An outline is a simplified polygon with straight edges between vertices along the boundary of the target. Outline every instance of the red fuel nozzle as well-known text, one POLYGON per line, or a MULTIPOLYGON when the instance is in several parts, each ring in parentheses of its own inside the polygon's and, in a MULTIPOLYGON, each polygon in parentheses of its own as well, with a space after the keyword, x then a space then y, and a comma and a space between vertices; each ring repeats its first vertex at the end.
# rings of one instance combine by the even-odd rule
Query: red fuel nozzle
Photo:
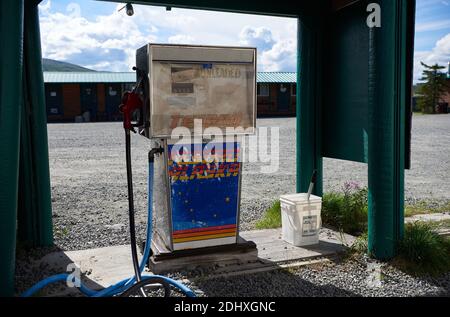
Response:
POLYGON ((135 132, 133 127, 132 120, 132 115, 134 111, 142 108, 143 107, 143 103, 139 95, 133 91, 131 92, 128 91, 123 94, 122 100, 122 104, 119 106, 119 110, 123 113, 123 123, 124 129, 129 130, 135 132))

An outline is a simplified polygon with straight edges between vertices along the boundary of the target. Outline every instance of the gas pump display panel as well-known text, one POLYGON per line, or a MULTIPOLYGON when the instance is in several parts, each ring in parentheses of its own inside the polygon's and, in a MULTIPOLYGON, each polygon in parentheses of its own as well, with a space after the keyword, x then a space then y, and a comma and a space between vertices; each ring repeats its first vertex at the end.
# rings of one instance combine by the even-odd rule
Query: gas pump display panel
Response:
MULTIPOLYGON (((172 152, 179 154, 181 149, 173 150, 175 145, 168 145, 168 172, 170 188, 170 200, 172 211, 172 244, 174 250, 188 249, 236 243, 238 231, 239 197, 240 175, 241 164, 238 160, 239 148, 239 142, 223 143, 223 162, 209 162, 203 159, 198 162, 191 160, 185 162, 174 159, 172 152)), ((203 153, 213 150, 219 144, 203 143, 201 149, 203 153)), ((194 145, 181 146, 189 152, 194 153, 194 145)))
POLYGON ((194 119, 201 120, 202 128, 217 127, 221 129, 224 134, 254 134, 256 119, 256 49, 250 48, 168 45, 150 44, 139 51, 138 64, 147 61, 149 78, 149 102, 144 115, 148 125, 144 130, 144 135, 151 138, 170 138, 173 130, 178 127, 188 128, 192 133, 194 126, 194 119), (243 128, 237 132, 235 128, 243 128), (228 132, 226 128, 232 128, 228 132))

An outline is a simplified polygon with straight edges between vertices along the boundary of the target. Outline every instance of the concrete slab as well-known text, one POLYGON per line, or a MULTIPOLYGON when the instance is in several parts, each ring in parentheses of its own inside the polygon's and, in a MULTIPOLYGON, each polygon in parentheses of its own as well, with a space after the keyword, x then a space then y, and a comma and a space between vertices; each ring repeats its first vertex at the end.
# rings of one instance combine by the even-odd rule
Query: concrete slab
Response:
POLYGON ((158 259, 157 253, 159 248, 155 248, 155 256, 151 258, 151 264, 152 270, 159 274, 181 270, 188 271, 199 267, 206 268, 213 268, 213 273, 253 270, 259 270, 263 268, 289 263, 306 261, 318 258, 330 257, 342 252, 354 242, 355 238, 349 235, 339 233, 326 228, 320 230, 319 239, 320 241, 318 245, 300 247, 296 247, 282 240, 281 235, 281 229, 272 229, 248 231, 240 233, 240 238, 244 241, 250 241, 256 244, 256 250, 232 250, 203 254, 194 254, 187 256, 175 256, 158 259))
POLYGON ((167 272, 190 271, 197 269, 198 267, 205 268, 215 268, 242 265, 258 261, 258 252, 257 247, 253 241, 246 240, 239 236, 237 244, 233 244, 216 247, 209 247, 190 250, 183 250, 170 252, 159 239, 152 240, 152 249, 153 253, 149 262, 150 270, 156 274, 163 274, 167 272))
POLYGON ((450 229, 445 229, 445 228, 443 229, 438 229, 437 232, 439 235, 446 237, 450 237, 450 229))
POLYGON ((71 251, 60 251, 46 255, 39 261, 47 264, 56 271, 63 272, 67 272, 67 265, 74 262, 80 269, 83 274, 86 274, 87 279, 83 281, 90 287, 94 289, 101 289, 133 275, 133 266, 131 260, 131 252, 130 245, 115 246, 83 250, 71 251))
POLYGON ((424 214, 416 215, 409 217, 405 218, 406 223, 418 221, 431 222, 437 222, 446 220, 450 220, 450 213, 448 212, 443 212, 445 213, 440 213, 424 214))
POLYGON ((281 228, 276 229, 271 229, 242 232, 241 235, 244 239, 252 241, 256 243, 258 251, 258 257, 261 262, 278 264, 303 260, 310 260, 315 258, 335 255, 343 251, 354 242, 355 238, 349 235, 336 232, 326 228, 322 228, 319 235, 319 245, 300 247, 296 247, 284 241, 281 236, 281 228))
MULTIPOLYGON (((257 252, 250 254, 246 258, 241 255, 240 264, 234 265, 216 265, 213 274, 235 274, 257 272, 282 268, 303 265, 317 259, 331 257, 343 251, 355 241, 354 237, 323 228, 320 233, 320 244, 306 247, 294 247, 281 239, 281 229, 260 230, 241 232, 241 238, 256 243, 257 252)), ((86 274, 83 280, 88 286, 94 289, 101 289, 133 275, 130 246, 126 245, 108 247, 75 251, 60 251, 46 255, 35 264, 38 268, 42 262, 58 272, 67 272, 67 264, 74 263, 80 268, 82 273, 86 274)), ((215 263, 220 264, 221 257, 215 255, 209 256, 201 255, 196 259, 189 259, 190 264, 202 265, 202 258, 209 259, 204 263, 211 264, 211 258, 215 258, 215 263)), ((181 261, 186 263, 186 256, 181 261)))
MULTIPOLYGON (((445 212, 443 213, 438 213, 426 214, 416 215, 409 217, 405 218, 405 223, 412 223, 417 221, 424 222, 437 222, 446 221, 450 220, 450 214, 449 212, 445 212)), ((450 229, 448 228, 436 228, 435 231, 440 235, 446 237, 450 236, 450 229)))

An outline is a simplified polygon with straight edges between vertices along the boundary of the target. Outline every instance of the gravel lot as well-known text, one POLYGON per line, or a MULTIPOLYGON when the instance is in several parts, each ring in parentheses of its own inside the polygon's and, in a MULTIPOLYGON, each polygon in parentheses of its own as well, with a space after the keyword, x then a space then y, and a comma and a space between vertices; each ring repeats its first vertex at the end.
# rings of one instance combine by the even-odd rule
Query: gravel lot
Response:
MULTIPOLYGON (((83 124, 48 124, 54 219, 56 230, 56 242, 59 247, 69 250, 126 243, 128 239, 127 226, 127 199, 124 148, 124 134, 120 123, 87 123, 83 124)), ((441 115, 431 116, 421 115, 414 117, 413 124, 412 159, 412 169, 406 172, 406 201, 427 200, 440 203, 450 200, 450 115, 441 115)), ((252 229, 255 223, 270 204, 282 194, 295 192, 295 118, 290 118, 258 119, 258 127, 279 127, 280 143, 280 159, 278 172, 269 175, 260 173, 262 166, 268 166, 268 163, 245 163, 242 185, 241 222, 241 230, 252 229)), ((137 220, 141 233, 145 228, 146 212, 146 202, 147 152, 150 146, 147 138, 135 136, 132 141, 133 170, 137 220)), ((367 166, 363 164, 324 158, 324 190, 338 190, 345 181, 357 181, 363 185, 367 185, 367 166)))
MULTIPOLYGON (((82 124, 48 124, 52 194, 56 248, 72 250, 124 244, 128 244, 127 196, 124 145, 124 134, 121 123, 86 123, 82 124)), ((438 282, 413 279, 394 271, 393 280, 385 287, 373 289, 362 286, 367 274, 367 265, 356 263, 345 265, 340 264, 322 268, 318 271, 314 268, 306 268, 293 272, 274 272, 224 280, 219 279, 213 284, 206 283, 199 287, 208 295, 265 295, 284 296, 311 295, 343 296, 424 295, 449 294, 449 275, 438 282), (235 280, 240 285, 245 289, 236 289, 235 280), (348 278, 356 284, 348 283, 348 278)), ((450 198, 450 115, 438 115, 432 116, 420 115, 413 118, 412 170, 406 172, 406 198, 409 203, 424 200, 437 204, 448 202, 450 198)), ((279 127, 280 139, 280 164, 278 172, 270 175, 261 174, 260 169, 265 163, 245 163, 242 185, 241 220, 241 230, 252 229, 256 221, 279 195, 295 191, 295 118, 290 118, 258 119, 258 127, 279 127)), ((135 202, 137 213, 138 234, 144 235, 146 215, 147 152, 150 146, 149 141, 142 137, 132 137, 132 150, 135 202)), ((363 185, 367 185, 367 167, 363 164, 328 159, 324 159, 324 191, 340 189, 345 181, 356 181, 363 185)))
POLYGON ((375 297, 438 296, 450 296, 450 274, 439 278, 414 278, 388 265, 378 263, 364 257, 340 263, 329 263, 313 265, 297 269, 273 271, 248 275, 223 278, 207 279, 201 282, 196 282, 190 285, 193 289, 198 289, 206 296, 230 296, 251 297, 346 297, 354 296, 375 297))

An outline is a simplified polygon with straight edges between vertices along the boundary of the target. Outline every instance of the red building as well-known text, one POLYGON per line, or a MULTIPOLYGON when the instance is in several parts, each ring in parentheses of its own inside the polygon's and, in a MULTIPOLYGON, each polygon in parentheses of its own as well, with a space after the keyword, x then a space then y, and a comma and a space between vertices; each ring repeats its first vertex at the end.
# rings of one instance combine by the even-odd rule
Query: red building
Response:
MULTIPOLYGON (((95 72, 44 72, 45 92, 48 122, 100 121, 114 121, 121 120, 121 115, 118 110, 123 92, 132 88, 136 80, 135 73, 95 72)), ((296 102, 296 72, 258 72, 257 77, 257 99, 258 117, 279 116, 295 116, 296 102)))
POLYGON ((257 108, 259 117, 270 116, 295 116, 296 112, 296 73, 292 72, 259 72, 257 75, 257 108))

